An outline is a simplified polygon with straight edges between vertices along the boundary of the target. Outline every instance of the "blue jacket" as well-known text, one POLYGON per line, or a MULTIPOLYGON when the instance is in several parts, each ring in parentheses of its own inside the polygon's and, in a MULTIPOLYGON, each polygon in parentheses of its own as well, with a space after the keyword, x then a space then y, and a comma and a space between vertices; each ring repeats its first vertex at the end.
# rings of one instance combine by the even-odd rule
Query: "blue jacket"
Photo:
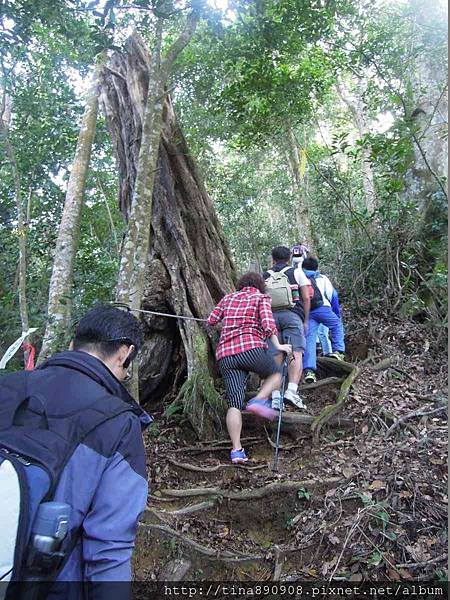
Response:
POLYGON ((337 291, 331 283, 328 277, 320 273, 320 271, 314 271, 303 268, 304 272, 308 278, 314 278, 323 296, 326 305, 329 304, 331 308, 337 317, 341 317, 340 305, 337 291))
MULTIPOLYGON (((124 412, 103 423, 90 433, 77 448, 65 467, 57 485, 54 500, 68 503, 72 508, 70 529, 79 528, 80 538, 58 578, 59 582, 68 581, 102 582, 109 581, 129 581, 131 577, 131 557, 134 545, 139 515, 145 509, 148 492, 145 452, 142 437, 142 430, 152 420, 137 404, 119 381, 99 359, 80 351, 69 351, 53 356, 28 376, 28 384, 31 392, 37 391, 48 400, 50 411, 57 412, 59 403, 67 409, 79 410, 87 398, 91 400, 105 401, 105 395, 111 395, 133 405, 134 412, 124 412)), ((73 586, 63 590, 57 583, 54 588, 57 597, 74 595, 67 592, 75 592, 73 586)), ((89 597, 100 596, 90 593, 89 597)))

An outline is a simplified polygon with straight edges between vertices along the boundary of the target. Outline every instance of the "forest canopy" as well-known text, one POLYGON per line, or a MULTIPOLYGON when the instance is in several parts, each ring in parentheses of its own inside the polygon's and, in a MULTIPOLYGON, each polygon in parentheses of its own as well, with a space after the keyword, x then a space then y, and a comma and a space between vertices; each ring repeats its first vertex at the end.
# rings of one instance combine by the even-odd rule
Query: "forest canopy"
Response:
MULTIPOLYGON (((352 304, 364 310, 366 299, 440 329, 446 322, 447 221, 446 162, 447 136, 446 21, 444 4, 437 0, 381 1, 377 2, 289 0, 254 2, 235 0, 183 2, 176 0, 17 2, 2 2, 0 40, 2 99, 0 161, 1 327, 0 347, 4 351, 26 326, 38 328, 36 341, 39 346, 48 316, 48 293, 57 237, 85 105, 94 67, 102 52, 106 73, 111 55, 122 51, 133 30, 140 34, 151 52, 159 42, 161 57, 167 62, 177 40, 191 27, 183 47, 173 56, 162 84, 170 97, 187 145, 213 202, 238 272, 266 266, 272 245, 308 240, 352 304)), ((69 330, 85 310, 97 302, 114 300, 126 223, 118 202, 118 166, 101 101, 86 178, 70 286, 60 301, 71 305, 69 330)))

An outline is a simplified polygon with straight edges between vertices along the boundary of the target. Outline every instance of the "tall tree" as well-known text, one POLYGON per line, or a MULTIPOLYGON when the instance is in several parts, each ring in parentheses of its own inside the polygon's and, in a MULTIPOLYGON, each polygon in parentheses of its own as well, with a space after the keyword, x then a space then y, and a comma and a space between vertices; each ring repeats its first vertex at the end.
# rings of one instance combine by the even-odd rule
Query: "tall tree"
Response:
POLYGON ((106 57, 106 50, 99 55, 92 77, 92 83, 87 95, 85 110, 82 120, 75 154, 72 166, 55 249, 52 273, 50 281, 47 322, 44 338, 39 357, 40 362, 52 354, 61 342, 61 337, 65 335, 69 329, 71 311, 73 275, 85 186, 90 159, 92 146, 95 135, 99 98, 99 84, 100 76, 106 57))
MULTIPOLYGON (((298 241, 303 242, 307 242, 311 250, 315 251, 316 239, 311 223, 309 205, 302 182, 303 177, 302 172, 302 161, 301 154, 302 150, 299 147, 292 125, 287 125, 287 147, 288 145, 287 157, 293 183, 294 192, 297 199, 298 209, 296 217, 299 236, 298 241)), ((307 156, 303 154, 305 161, 307 156)))

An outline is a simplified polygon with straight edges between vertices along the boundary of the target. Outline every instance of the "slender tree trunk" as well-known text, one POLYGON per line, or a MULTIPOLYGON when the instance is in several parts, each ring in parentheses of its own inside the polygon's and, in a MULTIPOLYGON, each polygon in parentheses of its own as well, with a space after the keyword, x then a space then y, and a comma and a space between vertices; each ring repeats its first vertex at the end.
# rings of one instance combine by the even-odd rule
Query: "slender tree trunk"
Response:
POLYGON ((297 218, 298 220, 299 242, 307 242, 311 250, 314 251, 316 242, 311 223, 308 203, 302 186, 301 167, 301 161, 297 142, 293 128, 289 125, 287 129, 287 135, 288 149, 287 156, 288 164, 292 179, 294 191, 298 199, 298 211, 297 218))
MULTIPOLYGON (((366 208, 368 213, 372 214, 376 207, 376 192, 374 175, 370 160, 371 152, 370 148, 364 147, 361 157, 362 161, 362 179, 366 208)), ((352 99, 347 91, 343 86, 338 83, 336 87, 340 97, 349 110, 353 118, 361 139, 369 132, 369 128, 364 115, 364 108, 359 97, 352 99)))
POLYGON ((67 189, 66 196, 57 239, 49 290, 48 312, 47 323, 41 351, 39 355, 39 362, 43 361, 61 346, 70 327, 73 273, 79 233, 85 186, 97 121, 99 92, 99 81, 106 57, 106 50, 97 57, 97 63, 94 70, 91 87, 88 94, 67 189))
MULTIPOLYGON (((147 254, 143 291, 139 299, 142 309, 206 319, 214 304, 233 287, 234 268, 219 222, 176 119, 169 97, 165 94, 163 100, 162 127, 156 164, 147 164, 147 175, 153 178, 151 217, 145 225, 148 237, 147 254)), ((110 132, 117 154, 119 173, 119 205, 130 225, 137 182, 137 168, 141 155, 142 122, 149 88, 151 58, 144 42, 138 34, 133 34, 126 44, 126 52, 114 54, 106 70, 102 85, 102 101, 110 132)), ((142 318, 145 334, 145 345, 140 355, 139 374, 140 396, 143 403, 171 393, 176 397, 183 379, 194 376, 200 348, 207 363, 213 364, 212 351, 216 338, 215 334, 196 321, 180 320, 145 314, 142 318)), ((199 436, 206 436, 210 430, 212 409, 199 397, 197 402, 189 404, 186 411, 199 436)))
MULTIPOLYGON (((11 100, 4 91, 2 102, 2 110, 0 116, 0 133, 6 153, 9 162, 14 183, 14 192, 17 211, 17 226, 19 257, 18 256, 17 282, 19 301, 19 308, 21 321, 22 333, 28 331, 29 326, 26 285, 27 257, 27 224, 26 209, 22 197, 22 190, 20 173, 15 154, 9 135, 9 124, 11 112, 11 100)), ((27 357, 24 356, 25 365, 27 357)))

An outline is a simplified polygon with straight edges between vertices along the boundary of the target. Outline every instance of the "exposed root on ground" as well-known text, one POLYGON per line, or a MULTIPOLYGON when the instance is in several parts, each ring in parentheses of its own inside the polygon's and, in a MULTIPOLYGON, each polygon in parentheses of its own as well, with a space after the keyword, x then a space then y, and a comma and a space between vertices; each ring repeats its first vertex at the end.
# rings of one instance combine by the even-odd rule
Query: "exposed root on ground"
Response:
MULTIPOLYGON (((360 374, 360 369, 352 364, 352 369, 347 377, 343 382, 335 404, 327 405, 315 419, 311 426, 311 428, 315 441, 317 441, 321 430, 342 408, 348 396, 350 390, 356 378, 360 374)), ((350 366, 350 363, 346 364, 350 366)))
POLYGON ((340 384, 345 379, 342 377, 328 377, 319 380, 313 383, 304 384, 300 384, 298 388, 300 392, 301 391, 306 391, 316 389, 325 386, 336 384, 340 384))
POLYGON ((216 488, 191 488, 178 490, 176 489, 165 489, 160 491, 165 495, 178 498, 200 496, 217 496, 238 501, 244 501, 254 499, 260 499, 272 493, 276 493, 308 487, 313 488, 318 485, 325 486, 334 484, 342 481, 342 477, 335 477, 318 481, 313 479, 298 481, 286 481, 274 482, 262 487, 250 490, 244 490, 240 492, 234 492, 215 487, 216 488))
POLYGON ((177 467, 187 470, 195 472, 201 472, 208 473, 215 472, 221 469, 225 469, 230 468, 234 469, 236 468, 240 468, 247 471, 252 471, 261 469, 267 467, 267 464, 257 465, 253 466, 244 464, 220 464, 213 466, 199 466, 187 463, 182 463, 177 461, 173 459, 168 459, 169 463, 177 467))
POLYGON ((238 552, 223 551, 221 552, 200 544, 194 540, 186 536, 174 529, 166 525, 162 525, 149 523, 139 523, 139 527, 145 529, 153 531, 157 531, 172 538, 175 537, 180 540, 182 544, 184 544, 209 559, 232 564, 240 564, 248 562, 263 561, 265 560, 265 555, 261 554, 251 555, 245 555, 238 552))

